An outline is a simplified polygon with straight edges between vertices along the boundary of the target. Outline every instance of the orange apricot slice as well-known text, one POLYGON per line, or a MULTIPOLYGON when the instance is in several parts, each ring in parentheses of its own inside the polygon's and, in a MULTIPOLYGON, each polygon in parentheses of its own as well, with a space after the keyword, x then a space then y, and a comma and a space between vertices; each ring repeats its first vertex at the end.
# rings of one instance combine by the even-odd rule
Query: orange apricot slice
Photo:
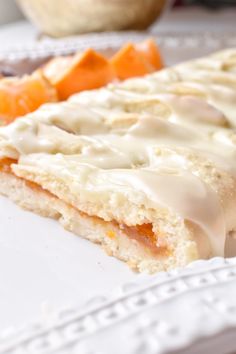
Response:
POLYGON ((155 70, 154 69, 147 59, 141 54, 139 52, 132 43, 128 43, 119 50, 110 60, 118 78, 121 80, 137 76, 142 76, 155 70))
POLYGON ((144 58, 156 69, 154 70, 159 70, 163 68, 164 67, 164 63, 159 49, 157 45, 153 39, 151 38, 135 45, 136 51, 137 49, 139 53, 142 54, 143 58, 144 58))
POLYGON ((140 76, 153 72, 153 71, 162 69, 164 65, 162 57, 158 47, 153 39, 149 39, 137 44, 129 43, 122 47, 111 59, 111 63, 119 79, 123 80, 131 77, 140 76))
POLYGON ((52 59, 43 69, 45 75, 56 89, 60 100, 64 100, 73 94, 82 91, 101 87, 109 83, 116 77, 113 69, 109 62, 105 57, 91 49, 87 49, 83 54, 79 53, 71 57, 63 57, 52 59))
POLYGON ((54 88, 43 75, 41 71, 37 70, 31 75, 26 75, 21 78, 14 77, 10 78, 6 78, 0 79, 0 119, 5 123, 9 123, 16 118, 24 115, 35 110, 44 103, 49 102, 54 102, 58 100, 56 91, 54 88))

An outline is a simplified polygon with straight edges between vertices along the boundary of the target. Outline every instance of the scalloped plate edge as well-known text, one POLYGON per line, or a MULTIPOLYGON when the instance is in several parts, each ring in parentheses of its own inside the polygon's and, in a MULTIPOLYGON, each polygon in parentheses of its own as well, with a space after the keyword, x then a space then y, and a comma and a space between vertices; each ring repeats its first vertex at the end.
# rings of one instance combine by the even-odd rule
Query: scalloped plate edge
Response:
POLYGON ((216 258, 208 261, 197 261, 182 269, 160 274, 147 278, 142 275, 138 276, 136 281, 131 284, 124 284, 119 290, 107 297, 103 297, 90 299, 83 307, 62 310, 42 322, 38 322, 7 335, 3 333, 0 337, 0 354, 27 353, 69 353, 98 354, 118 353, 137 354, 168 353, 173 351, 181 353, 211 353, 225 353, 236 350, 235 336, 236 332, 236 258, 227 259, 216 258), (170 312, 176 303, 179 312, 183 311, 183 317, 176 322, 176 315, 170 312), (126 342, 119 341, 126 331, 126 342), (188 311, 192 304, 195 304, 194 311, 188 311), (109 342, 105 339, 109 335, 109 342), (114 350, 119 347, 119 351, 114 350))

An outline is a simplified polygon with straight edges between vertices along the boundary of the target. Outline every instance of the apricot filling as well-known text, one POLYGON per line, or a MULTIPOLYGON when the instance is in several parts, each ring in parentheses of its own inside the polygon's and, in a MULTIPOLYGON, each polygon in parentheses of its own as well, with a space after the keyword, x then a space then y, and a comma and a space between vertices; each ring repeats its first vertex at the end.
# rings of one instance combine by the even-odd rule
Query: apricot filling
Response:
POLYGON ((159 246, 157 245, 158 237, 154 232, 152 223, 141 224, 143 225, 130 226, 122 225, 120 228, 124 230, 127 236, 131 238, 132 239, 134 239, 140 243, 147 249, 152 253, 155 255, 165 254, 169 253, 167 247, 165 246, 159 246))
POLYGON ((17 161, 13 159, 9 158, 5 158, 0 160, 0 171, 3 172, 8 173, 12 173, 11 168, 11 164, 16 163, 17 161))
MULTIPOLYGON (((154 255, 168 255, 169 253, 167 246, 157 246, 158 237, 154 232, 152 223, 146 223, 141 225, 129 226, 122 224, 117 223, 116 221, 108 222, 97 216, 92 216, 85 213, 77 209, 80 214, 90 218, 96 223, 100 223, 104 225, 113 225, 113 228, 107 230, 106 235, 108 237, 111 239, 115 239, 117 236, 117 228, 124 232, 130 239, 134 239, 143 246, 147 250, 154 255)), ((15 176, 11 169, 11 164, 18 162, 15 159, 5 158, 0 161, 0 172, 11 174, 20 179, 19 177, 15 176)), ((25 182, 28 187, 39 192, 43 192, 56 198, 58 197, 46 190, 36 183, 27 180, 22 178, 25 182)), ((73 208, 76 206, 69 205, 73 208)))

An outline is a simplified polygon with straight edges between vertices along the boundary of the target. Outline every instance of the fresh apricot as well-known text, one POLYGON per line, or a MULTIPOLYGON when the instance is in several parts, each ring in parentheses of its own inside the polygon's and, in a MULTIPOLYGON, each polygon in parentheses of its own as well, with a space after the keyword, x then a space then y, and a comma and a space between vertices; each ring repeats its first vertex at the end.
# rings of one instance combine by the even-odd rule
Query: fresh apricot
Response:
POLYGON ((136 50, 138 50, 139 53, 143 55, 143 59, 144 58, 152 65, 155 70, 159 70, 163 68, 164 66, 163 60, 159 49, 155 41, 151 38, 139 43, 138 42, 135 46, 136 50))
POLYGON ((5 123, 9 123, 16 118, 24 115, 35 110, 44 103, 49 102, 53 102, 57 101, 57 93, 55 89, 48 81, 43 75, 41 71, 39 69, 31 75, 26 75, 21 78, 16 77, 0 79, 0 119, 5 123))
POLYGON ((56 58, 54 59, 47 64, 43 70, 45 75, 56 89, 58 93, 60 100, 64 100, 73 94, 82 91, 101 87, 109 83, 116 77, 113 69, 109 62, 105 57, 91 49, 87 49, 83 54, 79 53, 72 57, 62 58, 64 57, 56 58))

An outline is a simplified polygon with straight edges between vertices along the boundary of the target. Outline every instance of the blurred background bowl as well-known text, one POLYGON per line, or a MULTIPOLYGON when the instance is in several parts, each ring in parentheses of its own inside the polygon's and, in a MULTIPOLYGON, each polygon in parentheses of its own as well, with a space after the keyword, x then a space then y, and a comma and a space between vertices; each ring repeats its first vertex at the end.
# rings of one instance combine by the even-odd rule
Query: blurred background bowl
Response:
POLYGON ((59 37, 88 32, 125 30, 130 29, 137 30, 141 30, 145 29, 155 21, 160 15, 169 1, 167 0, 17 0, 23 12, 43 33, 55 37, 59 37))
POLYGON ((19 20, 23 18, 21 11, 18 8, 14 0, 0 0, 0 25, 19 20))

